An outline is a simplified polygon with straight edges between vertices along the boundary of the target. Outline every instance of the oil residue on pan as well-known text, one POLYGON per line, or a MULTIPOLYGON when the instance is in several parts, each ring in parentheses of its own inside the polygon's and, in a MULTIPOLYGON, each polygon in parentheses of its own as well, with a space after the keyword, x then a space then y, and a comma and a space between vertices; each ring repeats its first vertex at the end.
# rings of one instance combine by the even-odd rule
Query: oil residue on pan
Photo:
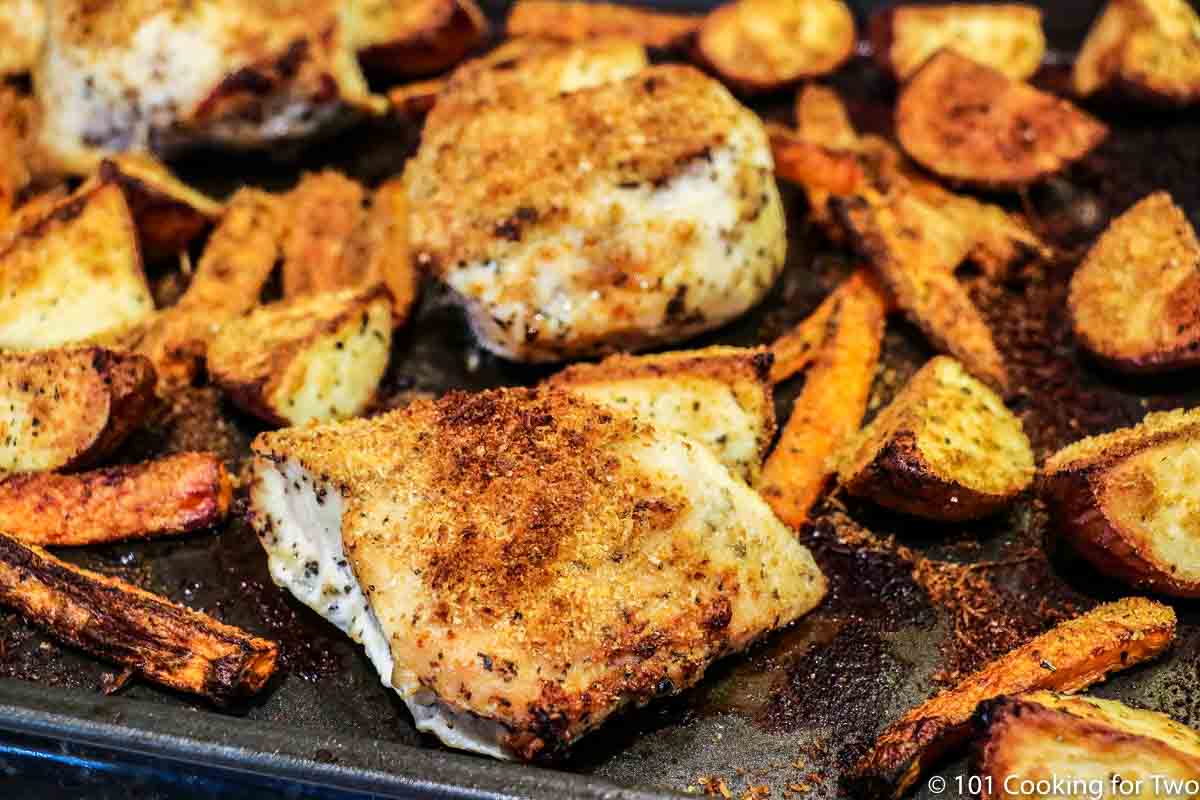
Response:
MULTIPOLYGON (((969 525, 946 526, 904 521, 833 496, 819 509, 815 526, 802 534, 832 583, 827 603, 796 626, 713 668, 702 684, 680 697, 622 716, 585 740, 562 767, 629 785, 755 797, 834 797, 839 775, 887 721, 981 663, 1118 591, 1055 546, 1044 509, 1030 496, 1000 518, 969 525)), ((1066 282, 1087 239, 1109 218, 1152 190, 1167 189, 1199 223, 1200 116, 1115 116, 1100 110, 1114 130, 1110 141, 1056 185, 1025 198, 1041 229, 1068 253, 1059 263, 1026 271, 1000 287, 972 279, 974 297, 989 318, 1018 387, 1014 404, 1040 457, 1071 440, 1135 421, 1148 411, 1200 402, 1193 379, 1122 382, 1077 355, 1064 315, 1066 282)), ((271 583, 259 545, 242 521, 224 529, 174 540, 108 547, 67 555, 87 566, 128 579, 281 643, 284 674, 260 699, 232 711, 240 716, 286 726, 300 740, 309 731, 435 747, 413 731, 403 706, 380 683, 358 648, 271 583)), ((431 290, 397 344, 383 406, 401 405, 414 394, 533 382, 545 372, 503 363, 475 349, 458 312, 431 290)), ((700 343, 748 344, 767 340, 809 312, 851 267, 851 261, 807 226, 803 199, 785 190, 792 241, 788 270, 762 307, 700 343)), ((201 388, 182 396, 123 455, 131 461, 146 452, 216 449, 238 475, 255 424, 226 406, 215 391, 201 388)), ((1097 692, 1170 712, 1189 724, 1200 725, 1200 615, 1181 606, 1180 642, 1166 662, 1115 676, 1097 692)), ((118 682, 106 667, 54 644, 7 614, 0 638, 0 675, 50 686, 101 690, 118 682)), ((930 354, 917 332, 892 324, 871 406, 878 409, 930 354)), ((369 177, 395 170, 405 151, 392 131, 354 132, 335 147, 349 172, 369 177)), ((871 66, 857 63, 836 80, 864 129, 886 129, 891 99, 871 66)), ((186 709, 193 701, 132 682, 122 695, 186 709)), ((184 175, 206 186, 235 183, 249 164, 230 159, 226 176, 184 175)), ((782 387, 778 401, 783 416, 803 382, 799 378, 782 387)), ((287 180, 283 172, 257 171, 254 179, 276 185, 287 180)))

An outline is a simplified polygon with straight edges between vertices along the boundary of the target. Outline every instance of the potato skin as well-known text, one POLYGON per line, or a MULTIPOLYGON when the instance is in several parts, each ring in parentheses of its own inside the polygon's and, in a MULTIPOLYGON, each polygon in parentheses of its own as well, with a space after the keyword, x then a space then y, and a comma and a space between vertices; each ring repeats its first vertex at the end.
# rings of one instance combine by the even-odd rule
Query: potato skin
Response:
POLYGON ((390 333, 390 293, 382 284, 368 287, 309 295, 261 308, 241 319, 229 323, 216 338, 209 350, 209 366, 212 376, 235 405, 270 424, 284 426, 295 423, 286 417, 287 410, 280 407, 278 395, 293 366, 324 338, 345 328, 381 302, 386 302, 389 318, 387 328, 390 333), (259 326, 269 321, 274 327, 269 333, 259 326))
POLYGON ((844 776, 843 785, 857 797, 900 798, 922 772, 970 737, 973 716, 980 704, 997 697, 1040 689, 1068 692, 1079 691, 1115 672, 1161 655, 1173 642, 1178 621, 1172 608, 1145 598, 1129 597, 1096 608, 1059 625, 993 661, 958 684, 914 708, 884 729, 869 752, 844 776))
POLYGON ((1200 776, 1200 762, 1196 750, 1198 735, 1164 714, 1127 707, 1115 701, 1041 691, 1004 697, 982 704, 974 724, 984 739, 977 753, 978 773, 991 779, 984 781, 981 800, 1027 797, 1019 782, 1051 776, 1061 779, 1097 780, 1100 775, 1118 774, 1131 781, 1140 781, 1150 790, 1139 793, 1140 799, 1154 795, 1149 776, 1174 774, 1175 778, 1200 776))
POLYGON ((1100 348, 1090 342, 1087 336, 1078 330, 1078 326, 1073 323, 1075 334, 1087 352, 1087 356, 1103 368, 1112 372, 1135 377, 1159 375, 1187 370, 1200 366, 1200 349, 1190 344, 1162 350, 1141 356, 1116 357, 1099 352, 1100 348))
POLYGON ((140 426, 155 401, 156 374, 151 362, 143 356, 112 351, 102 348, 90 348, 93 354, 93 364, 110 391, 108 424, 92 445, 63 467, 76 468, 93 465, 111 453, 134 430, 140 426))
POLYGON ((1136 375, 1180 370, 1200 365, 1200 242, 1188 218, 1166 192, 1155 192, 1139 201, 1109 224, 1072 275, 1067 302, 1073 333, 1080 344, 1101 364, 1114 371, 1136 375), (1129 312, 1128 294, 1141 296, 1140 315, 1129 312), (1144 331, 1147 318, 1159 329, 1155 334, 1144 331))
POLYGON ((1010 78, 951 50, 943 49, 928 60, 910 79, 898 97, 895 109, 896 135, 903 148, 915 161, 951 182, 992 190, 1014 190, 1042 179, 1083 158, 1106 138, 1108 130, 1103 123, 1062 99, 1010 78))
POLYGON ((1012 502, 1011 496, 991 494, 975 490, 940 477, 923 458, 917 446, 914 432, 900 430, 878 453, 868 466, 843 484, 850 494, 871 499, 880 506, 914 516, 946 522, 959 522, 986 517, 1012 502))
MULTIPOLYGON (((488 23, 483 13, 474 0, 421 0, 426 7, 422 30, 408 31, 395 39, 370 42, 358 50, 359 62, 369 70, 388 74, 413 77, 435 73, 455 65, 488 36, 488 23)), ((375 24, 387 28, 386 15, 375 24)))
POLYGON ((37 437, 44 441, 25 441, 23 434, 7 430, 4 435, 21 437, 18 441, 7 443, 27 450, 46 450, 35 468, 28 458, 9 465, 13 471, 71 469, 93 465, 111 453, 142 421, 154 400, 155 375, 152 365, 146 357, 95 347, 0 354, 0 390, 27 408, 30 417, 53 438, 37 437), (60 381, 67 381, 60 394, 57 390, 60 381))
POLYGON ((190 242, 216 222, 225 210, 221 204, 202 195, 177 179, 162 165, 152 159, 135 154, 127 154, 101 161, 97 173, 97 181, 116 183, 123 191, 136 227, 141 247, 149 259, 171 256, 187 248, 190 242))
POLYGON ((1110 519, 1103 509, 1102 482, 1104 471, 1114 465, 1108 464, 1067 470, 1051 475, 1043 475, 1039 480, 1039 492, 1045 500, 1062 538, 1099 572, 1136 588, 1174 597, 1189 598, 1200 597, 1200 582, 1181 580, 1141 550, 1135 539, 1125 533, 1116 522, 1110 519))
POLYGON ((827 28, 832 26, 837 32, 816 41, 787 32, 789 6, 801 4, 796 2, 782 3, 774 7, 767 3, 748 8, 755 0, 739 0, 718 7, 707 15, 696 36, 694 51, 696 59, 712 68, 729 85, 746 94, 771 91, 804 79, 832 73, 853 54, 856 39, 855 18, 842 0, 808 0, 801 14, 810 17, 821 17, 827 28), (783 18, 785 24, 778 26, 770 43, 743 34, 744 17, 754 13, 760 18, 777 15, 783 18), (803 49, 806 63, 782 66, 776 63, 779 59, 767 56, 803 49), (752 48, 760 52, 751 57, 743 48, 752 48))

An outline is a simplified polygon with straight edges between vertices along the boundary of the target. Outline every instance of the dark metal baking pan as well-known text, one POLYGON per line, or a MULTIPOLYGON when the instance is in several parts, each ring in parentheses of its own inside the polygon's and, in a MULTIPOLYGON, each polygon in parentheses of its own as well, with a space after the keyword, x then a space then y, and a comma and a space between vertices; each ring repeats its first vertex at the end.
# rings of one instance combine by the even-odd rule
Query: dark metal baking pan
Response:
MULTIPOLYGON (((57 770, 82 770, 79 795, 99 795, 106 776, 162 787, 200 775, 225 796, 305 794, 323 787, 357 796, 638 798, 726 788, 737 798, 751 787, 768 787, 771 798, 836 796, 838 774, 884 724, 931 693, 949 670, 965 669, 1074 610, 1122 592, 1055 546, 1043 511, 1031 498, 997 519, 966 526, 918 525, 833 499, 806 538, 831 580, 831 596, 817 612, 745 653, 716 664, 698 686, 676 698, 622 715, 582 741, 569 759, 550 768, 503 764, 446 750, 415 732, 403 703, 383 687, 358 647, 270 582, 260 547, 242 521, 182 539, 67 551, 63 557, 129 580, 281 642, 283 673, 258 700, 225 711, 139 682, 107 697, 99 691, 109 667, 56 644, 12 615, 0 611, 0 766, 8 773, 39 754, 57 770), (911 557, 983 566, 964 572, 956 605, 937 601, 912 575, 911 557), (850 547, 843 541, 859 525, 911 549, 850 547)), ((1076 355, 1063 315, 1063 288, 1074 262, 1070 261, 994 288, 968 277, 1021 387, 1014 402, 1041 454, 1079 436, 1130 423, 1149 410, 1200 403, 1197 374, 1145 381, 1121 381, 1076 355)), ((1156 113, 1113 107, 1094 109, 1114 128, 1110 141, 1062 180, 1023 198, 1044 227, 1062 240, 1078 239, 1153 189, 1166 189, 1200 223, 1200 114, 1156 113)), ((474 347, 460 314, 434 287, 427 287, 419 312, 397 339, 385 395, 398 404, 412 393, 532 382, 546 373, 496 360, 474 347)), ((246 182, 282 187, 304 169, 333 165, 369 181, 397 170, 418 133, 401 125, 372 125, 349 130, 287 163, 212 153, 193 156, 178 166, 184 176, 215 192, 246 182)), ((769 340, 811 311, 854 262, 808 226, 802 197, 785 187, 792 243, 788 268, 766 301, 744 318, 696 342, 747 344, 769 340)), ((225 405, 216 390, 200 387, 184 394, 120 454, 127 460, 176 449, 215 448, 238 470, 257 426, 225 405)), ((1195 604, 1180 604, 1180 640, 1168 658, 1111 678, 1096 693, 1159 709, 1200 727, 1200 614, 1195 604)), ((860 127, 886 132, 895 90, 864 58, 835 76, 860 127)), ((874 398, 882 403, 931 352, 914 329, 892 322, 874 398)), ((1046 8, 1051 43, 1065 51, 1077 45, 1099 4, 1055 1, 1046 8)), ((753 101, 767 115, 785 117, 792 96, 782 93, 753 101)), ((962 758, 945 766, 951 798, 970 764, 962 758)), ((802 381, 781 387, 778 411, 785 417, 802 381)), ((1064 73, 1051 67, 1040 79, 1053 85, 1064 73)), ((488 10, 498 19, 505 5, 494 2, 488 10)))

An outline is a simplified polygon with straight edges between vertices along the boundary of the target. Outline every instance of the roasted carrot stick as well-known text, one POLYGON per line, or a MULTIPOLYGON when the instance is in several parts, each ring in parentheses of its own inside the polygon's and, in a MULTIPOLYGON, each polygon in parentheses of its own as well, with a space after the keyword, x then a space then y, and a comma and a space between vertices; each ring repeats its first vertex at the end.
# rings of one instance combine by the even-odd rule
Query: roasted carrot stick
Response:
POLYGON ((970 732, 970 721, 980 703, 994 698, 1040 689, 1068 692, 1079 691, 1105 678, 1109 674, 1158 656, 1172 644, 1176 627, 1176 614, 1170 607, 1144 598, 1131 597, 1101 606, 1065 622, 991 662, 956 685, 915 708, 884 730, 874 745, 845 779, 855 797, 899 797, 918 780, 920 773, 963 742, 970 732))
POLYGON ((841 283, 814 311, 791 330, 779 337, 769 346, 774 359, 769 377, 771 384, 779 384, 810 366, 818 357, 827 338, 830 318, 834 309, 846 295, 868 292, 877 293, 878 289, 874 279, 863 269, 841 283))
POLYGON ((860 428, 880 354, 887 304, 883 294, 863 272, 851 289, 835 296, 834 306, 829 313, 829 331, 777 444, 764 467, 760 490, 780 519, 793 527, 800 527, 834 471, 831 458, 835 451, 860 428))
POLYGON ((229 475, 217 457, 206 453, 185 453, 139 464, 112 467, 76 474, 31 473, 13 475, 0 481, 0 529, 30 544, 48 546, 81 545, 182 533, 208 527, 226 518, 233 491, 229 475))
POLYGON ((176 690, 198 694, 220 703, 261 690, 276 668, 278 645, 114 578, 104 576, 58 560, 39 547, 27 545, 13 537, 0 533, 0 604, 16 609, 29 621, 47 630, 50 634, 93 655, 128 668, 149 679, 176 690))

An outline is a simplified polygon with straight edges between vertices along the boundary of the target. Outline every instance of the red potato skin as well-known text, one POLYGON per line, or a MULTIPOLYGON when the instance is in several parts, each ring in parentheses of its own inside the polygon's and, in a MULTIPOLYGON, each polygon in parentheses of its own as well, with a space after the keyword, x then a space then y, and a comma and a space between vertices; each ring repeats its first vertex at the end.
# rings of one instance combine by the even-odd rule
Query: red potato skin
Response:
POLYGON ((1200 347, 1191 344, 1137 358, 1120 358, 1103 354, 1098 348, 1089 343, 1087 337, 1078 331, 1078 327, 1072 321, 1072 326, 1079 341, 1091 359, 1108 371, 1131 376, 1145 376, 1172 373, 1200 366, 1200 347))
MULTIPOLYGON (((1073 333, 1090 357, 1103 367, 1114 372, 1134 376, 1160 374, 1188 369, 1200 366, 1200 339, 1184 340, 1176 346, 1139 355, 1119 356, 1104 352, 1108 348, 1100 345, 1088 336, 1076 319, 1075 308, 1069 303, 1068 308, 1073 333)), ((1181 320, 1200 320, 1200 285, 1193 285, 1196 281, 1190 281, 1171 297, 1171 313, 1181 320)))
POLYGON ((921 457, 913 433, 900 430, 877 454, 871 463, 843 485, 851 495, 870 499, 880 506, 914 516, 937 521, 958 522, 983 518, 1008 505, 1013 498, 1009 496, 988 494, 965 488, 940 478, 921 457), (951 497, 957 497, 957 502, 950 502, 951 497))
POLYGON ((1004 697, 982 704, 974 722, 976 731, 982 742, 976 752, 977 774, 991 778, 982 782, 981 800, 999 800, 1013 796, 1003 789, 1005 777, 1021 774, 1011 767, 1011 754, 1005 749, 1011 737, 1032 734, 1049 738, 1066 735, 1073 739, 1086 741, 1099 753, 1109 748, 1135 745, 1139 752, 1164 757, 1184 758, 1164 742, 1154 738, 1124 731, 1118 728, 1082 719, 1017 695, 1004 697))
POLYGON ((144 356, 95 348, 93 357, 96 371, 104 376, 111 388, 108 425, 89 447, 64 465, 62 469, 79 469, 95 465, 109 455, 131 433, 139 427, 156 401, 155 391, 157 376, 152 363, 144 356))
POLYGON ((1106 465, 1068 471, 1041 478, 1038 491, 1046 502, 1061 536, 1073 549, 1099 572, 1136 588, 1180 598, 1200 598, 1200 583, 1181 581, 1145 555, 1135 542, 1107 517, 1102 507, 1103 475, 1106 465))
POLYGON ((149 258, 160 258, 173 255, 186 248, 191 241, 213 225, 214 219, 200 212, 183 201, 166 195, 134 175, 125 173, 112 161, 104 160, 97 171, 101 182, 116 182, 124 191, 132 216, 137 224, 140 241, 149 258))
POLYGON ((365 69, 382 73, 415 77, 436 73, 460 62, 488 36, 488 26, 478 9, 456 1, 448 19, 443 22, 433 34, 406 41, 370 46, 359 51, 358 58, 365 69))

